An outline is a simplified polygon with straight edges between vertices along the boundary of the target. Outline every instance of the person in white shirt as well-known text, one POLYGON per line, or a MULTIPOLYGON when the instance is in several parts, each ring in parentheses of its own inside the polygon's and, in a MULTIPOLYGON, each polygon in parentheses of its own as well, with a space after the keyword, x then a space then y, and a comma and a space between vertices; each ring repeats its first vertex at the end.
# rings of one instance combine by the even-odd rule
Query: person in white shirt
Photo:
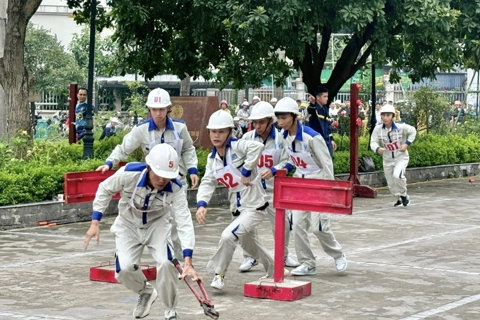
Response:
MULTIPOLYGON (((303 126, 297 118, 299 114, 297 105, 294 99, 287 97, 280 100, 274 110, 277 117, 279 126, 283 129, 283 143, 289 159, 284 167, 290 172, 295 167, 294 177, 319 179, 334 180, 333 163, 326 142, 320 134, 309 127, 303 126)), ((344 272, 347 267, 347 260, 340 244, 336 239, 331 229, 328 215, 315 212, 292 210, 293 229, 297 256, 301 264, 289 273, 299 276, 316 274, 316 264, 315 257, 310 247, 308 236, 308 230, 312 229, 326 253, 334 258, 337 272, 344 272)))
POLYGON ((242 103, 242 109, 238 110, 237 115, 237 116, 240 120, 239 119, 239 123, 242 129, 243 133, 247 132, 248 126, 248 118, 250 114, 249 109, 249 103, 246 101, 242 103))
POLYGON ((372 132, 370 144, 372 151, 383 156, 383 167, 386 180, 391 194, 395 196, 397 200, 394 204, 395 207, 401 205, 406 206, 411 202, 407 193, 407 183, 405 175, 405 171, 408 165, 409 157, 408 148, 415 139, 416 135, 416 128, 405 123, 395 123, 393 119, 395 115, 395 109, 391 104, 386 104, 380 109, 382 125, 377 125, 372 132))
POLYGON ((232 131, 232 136, 239 139, 243 136, 243 132, 242 128, 239 123, 240 122, 240 118, 238 117, 234 117, 234 127, 232 131))
POLYGON ((161 144, 153 147, 146 159, 146 163, 129 163, 115 172, 115 174, 100 183, 93 204, 92 223, 85 236, 84 245, 86 250, 91 239, 95 238, 98 244, 100 236, 100 221, 110 202, 112 196, 119 192, 121 196, 118 205, 118 215, 110 230, 115 235, 116 253, 115 278, 126 287, 139 295, 138 301, 133 313, 134 318, 142 318, 148 316, 152 304, 159 293, 166 308, 165 315, 165 320, 179 319, 176 310, 177 298, 178 272, 172 262, 172 246, 170 238, 171 225, 170 220, 170 210, 174 210, 178 233, 181 244, 184 260, 183 272, 182 277, 191 275, 195 281, 200 278, 192 266, 192 258, 195 241, 195 235, 191 215, 183 188, 187 188, 177 179, 179 170, 179 161, 176 149, 166 144, 161 144), (157 263, 157 276, 156 289, 148 282, 140 267, 140 261, 145 245, 157 263))
POLYGON ((222 111, 217 111, 211 115, 207 127, 211 141, 214 147, 208 157, 205 173, 198 189, 197 198, 197 208, 196 217, 200 224, 205 224, 207 215, 207 206, 218 184, 222 184, 229 190, 230 212, 233 216, 233 221, 223 230, 219 243, 219 248, 208 262, 207 270, 216 273, 210 287, 219 290, 224 290, 224 276, 233 257, 234 252, 238 243, 250 255, 257 258, 263 265, 268 277, 273 276, 273 259, 263 244, 254 237, 254 231, 257 225, 263 221, 265 208, 269 205, 266 194, 258 179, 251 181, 251 177, 257 177, 257 164, 263 150, 263 144, 255 141, 241 140, 231 137, 231 133, 233 126, 233 119, 229 114, 222 111))
MULTIPOLYGON (((273 123, 274 111, 273 107, 269 103, 261 101, 253 109, 249 118, 252 122, 254 129, 246 133, 242 139, 256 141, 263 143, 265 147, 260 158, 257 166, 261 181, 262 186, 268 197, 269 206, 265 210, 266 214, 270 221, 273 234, 275 234, 275 209, 273 205, 274 176, 277 169, 282 169, 286 161, 286 155, 283 146, 283 136, 275 127, 273 123)), ((285 267, 296 267, 300 265, 294 258, 289 256, 288 246, 292 224, 291 215, 290 210, 286 216, 284 235, 285 233, 285 245, 284 252, 285 256, 284 263, 285 267)), ((256 258, 250 256, 244 250, 244 260, 238 269, 243 272, 248 271, 257 264, 256 258)))
MULTIPOLYGON (((160 88, 150 91, 146 104, 149 110, 151 117, 135 126, 129 133, 125 135, 121 144, 116 146, 107 159, 104 165, 98 167, 95 171, 102 171, 102 173, 117 165, 121 160, 126 160, 131 153, 140 147, 146 156, 155 145, 165 143, 171 145, 177 152, 180 158, 179 167, 179 180, 187 187, 186 175, 189 174, 192 185, 192 189, 196 187, 199 180, 197 167, 198 161, 193 141, 183 120, 171 119, 168 114, 172 104, 168 92, 160 88)), ((182 259, 180 244, 177 235, 174 216, 173 218, 172 239, 174 245, 175 255, 178 259, 182 259)), ((183 188, 186 196, 187 188, 183 188)))

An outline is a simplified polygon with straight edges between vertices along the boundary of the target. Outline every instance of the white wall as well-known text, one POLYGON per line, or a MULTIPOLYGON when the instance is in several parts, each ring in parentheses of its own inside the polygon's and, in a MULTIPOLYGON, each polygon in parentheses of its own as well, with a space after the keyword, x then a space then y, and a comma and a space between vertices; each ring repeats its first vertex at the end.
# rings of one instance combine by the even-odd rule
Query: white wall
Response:
MULTIPOLYGON (((32 18, 31 21, 34 25, 43 27, 45 29, 49 30, 52 34, 56 35, 61 44, 67 49, 70 44, 74 33, 80 33, 83 27, 82 25, 77 25, 73 18, 73 10, 69 9, 65 0, 43 0, 39 8, 32 18)), ((105 36, 113 33, 109 30, 108 30, 101 34, 105 36)), ((101 3, 105 4, 107 0, 102 0, 101 3)))

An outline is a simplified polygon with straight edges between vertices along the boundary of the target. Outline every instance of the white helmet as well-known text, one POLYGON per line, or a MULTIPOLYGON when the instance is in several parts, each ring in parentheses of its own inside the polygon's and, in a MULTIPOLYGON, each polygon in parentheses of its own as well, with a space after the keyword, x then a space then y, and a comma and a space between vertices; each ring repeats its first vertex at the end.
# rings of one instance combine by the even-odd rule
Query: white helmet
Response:
POLYGON ((255 100, 261 101, 261 100, 258 96, 254 96, 252 99, 252 101, 255 100))
POLYGON ((395 109, 392 105, 388 104, 387 104, 383 106, 382 106, 380 110, 380 114, 386 113, 390 113, 395 114, 395 109))
POLYGON ((165 108, 171 105, 170 95, 169 94, 166 90, 159 88, 153 90, 149 93, 146 105, 151 108, 165 108))
POLYGON ((273 97, 270 101, 270 103, 276 102, 279 100, 277 98, 273 97))
POLYGON ((298 115, 299 113, 298 106, 297 102, 293 99, 289 97, 285 97, 285 98, 280 99, 276 105, 274 111, 276 113, 293 113, 298 115))
POLYGON ((231 115, 229 113, 222 110, 219 110, 215 112, 210 116, 209 121, 206 128, 209 129, 216 129, 233 128, 234 126, 233 119, 231 115))
POLYGON ((175 149, 171 146, 165 143, 155 145, 149 153, 145 158, 146 162, 157 176, 168 179, 173 179, 179 176, 179 164, 178 155, 175 149))
POLYGON ((258 120, 266 118, 274 117, 274 111, 273 106, 269 103, 264 101, 260 101, 254 106, 248 119, 253 120, 258 120))
POLYGON ((240 118, 236 116, 236 117, 233 118, 233 121, 240 121, 240 118))

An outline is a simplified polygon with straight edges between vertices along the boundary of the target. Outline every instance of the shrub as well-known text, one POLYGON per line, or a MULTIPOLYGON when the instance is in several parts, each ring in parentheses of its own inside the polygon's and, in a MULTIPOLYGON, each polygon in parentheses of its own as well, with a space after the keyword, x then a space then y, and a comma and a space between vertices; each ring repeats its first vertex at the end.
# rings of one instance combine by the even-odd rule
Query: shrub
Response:
MULTIPOLYGON (((70 145, 67 141, 61 140, 57 141, 35 140, 33 146, 26 150, 24 158, 18 159, 14 157, 14 153, 6 143, 0 143, 0 205, 8 205, 49 200, 63 192, 63 177, 65 172, 76 172, 93 170, 103 163, 114 147, 121 142, 122 135, 94 142, 94 152, 95 158, 90 160, 83 160, 83 145, 74 144, 70 145)), ((480 162, 480 137, 474 134, 456 135, 451 134, 443 135, 424 134, 417 136, 416 141, 409 147, 410 159, 409 167, 419 167, 458 163, 480 162)), ((350 167, 349 138, 336 136, 338 148, 333 162, 335 174, 348 173, 350 167)), ((369 137, 359 137, 359 156, 364 154, 372 157, 376 170, 382 170, 382 157, 367 149, 369 137)), ((211 150, 197 149, 199 177, 203 177, 205 170, 208 155, 211 150)), ((130 156, 129 161, 143 161, 143 154, 139 151, 130 156)))

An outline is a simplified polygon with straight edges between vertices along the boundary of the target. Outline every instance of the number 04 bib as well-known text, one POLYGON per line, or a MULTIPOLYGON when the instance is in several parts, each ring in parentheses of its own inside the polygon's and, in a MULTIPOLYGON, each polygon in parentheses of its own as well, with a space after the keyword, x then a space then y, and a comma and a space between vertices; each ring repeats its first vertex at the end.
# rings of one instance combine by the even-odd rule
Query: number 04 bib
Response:
POLYGON ((321 169, 315 162, 313 158, 310 153, 306 152, 294 152, 288 151, 290 159, 294 164, 296 166, 296 170, 305 175, 318 173, 322 170, 321 169))

